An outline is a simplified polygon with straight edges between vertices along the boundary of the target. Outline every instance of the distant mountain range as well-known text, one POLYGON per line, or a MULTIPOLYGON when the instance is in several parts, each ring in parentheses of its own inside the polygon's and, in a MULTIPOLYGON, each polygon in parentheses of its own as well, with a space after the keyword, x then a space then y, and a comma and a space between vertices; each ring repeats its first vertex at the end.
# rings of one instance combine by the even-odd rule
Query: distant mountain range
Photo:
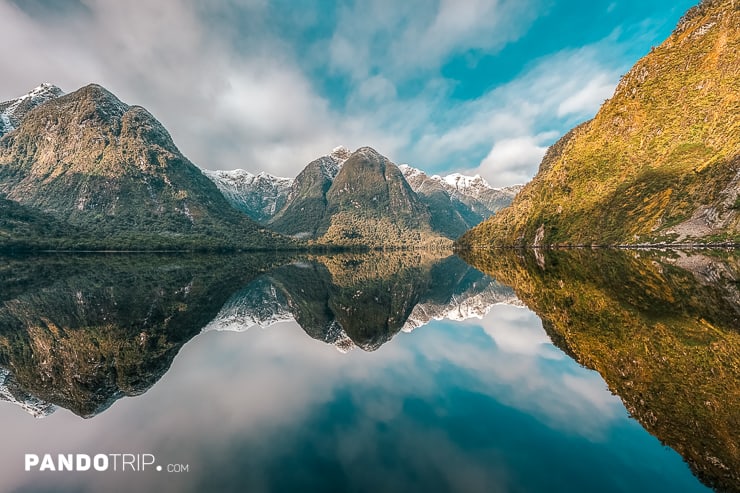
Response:
POLYGON ((487 248, 491 246, 600 245, 672 243, 715 243, 740 244, 740 58, 740 3, 736 0, 703 0, 701 4, 688 11, 669 38, 637 63, 621 80, 613 96, 605 102, 594 119, 576 127, 548 150, 534 179, 525 186, 510 207, 478 226, 460 239, 459 248, 487 248))
MULTIPOLYGON (((340 193, 329 193, 336 178, 345 184, 357 178, 358 169, 347 173, 347 177, 339 175, 344 163, 354 154, 342 146, 310 163, 295 179, 276 177, 263 172, 256 175, 243 170, 225 171, 203 171, 216 184, 231 204, 257 221, 279 232, 300 238, 320 238, 326 234, 332 221, 328 216, 375 204, 383 217, 393 215, 394 211, 383 211, 384 201, 378 203, 379 195, 365 193, 364 187, 376 180, 354 182, 352 205, 331 205, 328 200, 329 195, 337 199, 340 193)), ((416 168, 403 164, 397 167, 413 192, 404 203, 409 205, 416 222, 429 226, 434 233, 453 239, 510 204, 521 187, 493 188, 482 177, 454 174, 443 177, 437 175, 431 176, 416 168)), ((371 162, 390 162, 373 149, 365 147, 357 151, 365 155, 362 167, 371 162)), ((394 171, 392 181, 403 182, 394 171)))
POLYGON ((430 211, 433 229, 450 238, 456 239, 465 232, 509 205, 522 187, 518 185, 504 188, 492 188, 480 175, 468 176, 457 173, 442 177, 438 175, 429 176, 419 169, 406 165, 400 165, 399 168, 410 185, 428 207, 430 211))
POLYGON ((215 183, 226 199, 234 208, 246 214, 257 222, 266 223, 285 205, 289 192, 294 180, 290 178, 277 177, 264 172, 255 175, 245 170, 238 169, 231 171, 217 171, 203 170, 203 173, 215 183))

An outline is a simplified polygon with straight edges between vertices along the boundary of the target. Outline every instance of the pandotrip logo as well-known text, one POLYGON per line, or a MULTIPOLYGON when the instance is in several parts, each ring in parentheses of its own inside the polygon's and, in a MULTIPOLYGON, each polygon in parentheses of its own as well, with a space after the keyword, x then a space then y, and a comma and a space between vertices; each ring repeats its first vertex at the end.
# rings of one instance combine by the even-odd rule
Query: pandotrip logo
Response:
POLYGON ((126 453, 70 454, 40 454, 26 453, 24 460, 24 470, 28 472, 104 472, 108 471, 119 472, 142 472, 151 471, 176 473, 189 472, 189 464, 168 464, 164 466, 158 463, 154 454, 148 453, 126 453))

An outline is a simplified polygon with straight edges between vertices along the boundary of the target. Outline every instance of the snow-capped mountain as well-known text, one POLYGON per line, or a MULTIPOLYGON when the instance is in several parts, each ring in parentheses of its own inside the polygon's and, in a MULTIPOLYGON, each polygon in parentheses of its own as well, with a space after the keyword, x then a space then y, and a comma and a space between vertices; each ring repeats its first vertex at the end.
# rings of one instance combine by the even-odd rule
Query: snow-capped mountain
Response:
MULTIPOLYGON (((235 208, 243 212, 258 222, 265 223, 274 217, 283 207, 291 196, 295 179, 275 176, 265 172, 254 174, 241 169, 228 171, 222 170, 203 170, 204 174, 213 181, 230 204, 235 208)), ((351 153, 346 147, 338 146, 330 153, 320 158, 314 162, 317 170, 326 180, 331 181, 335 178, 344 163, 351 153)))
POLYGON ((320 168, 326 177, 331 180, 335 178, 341 169, 345 161, 351 156, 352 152, 344 146, 338 146, 333 149, 332 152, 320 159, 320 168))
POLYGON ((453 239, 458 237, 511 203, 521 186, 517 186, 498 189, 491 187, 480 175, 468 176, 457 173, 444 176, 434 175, 430 176, 421 170, 404 164, 399 167, 406 180, 414 191, 428 207, 432 216, 432 226, 438 231, 453 239))
POLYGON ((44 83, 22 96, 12 100, 0 103, 0 137, 8 133, 16 128, 28 112, 46 102, 64 94, 61 89, 49 83, 44 83))
POLYGON ((0 366, 0 401, 6 401, 19 406, 29 414, 37 418, 42 418, 51 414, 56 410, 55 406, 32 395, 22 389, 11 372, 0 366))
POLYGON ((509 205, 523 185, 517 185, 500 188, 494 188, 483 178, 479 175, 472 176, 455 173, 444 176, 436 175, 429 176, 423 171, 403 163, 399 168, 416 193, 424 192, 432 183, 442 188, 454 199, 458 200, 467 205, 475 212, 487 217, 504 207, 509 205))
MULTIPOLYGON (((346 161, 353 153, 345 147, 339 145, 330 153, 309 163, 295 179, 276 177, 263 172, 256 175, 243 170, 225 171, 203 171, 214 182, 232 206, 274 230, 287 235, 299 237, 310 237, 319 229, 327 194, 346 161)), ((457 173, 444 176, 435 175, 430 176, 421 170, 407 165, 398 165, 399 170, 414 192, 430 212, 432 230, 449 238, 454 239, 510 204, 521 186, 498 188, 491 187, 480 175, 468 176, 457 173)))
POLYGON ((203 173, 214 182, 227 200, 235 208, 243 212, 258 222, 264 222, 273 217, 278 210, 284 205, 289 191, 294 180, 290 178, 277 177, 264 172, 256 175, 241 169, 229 171, 216 171, 204 170, 203 173))

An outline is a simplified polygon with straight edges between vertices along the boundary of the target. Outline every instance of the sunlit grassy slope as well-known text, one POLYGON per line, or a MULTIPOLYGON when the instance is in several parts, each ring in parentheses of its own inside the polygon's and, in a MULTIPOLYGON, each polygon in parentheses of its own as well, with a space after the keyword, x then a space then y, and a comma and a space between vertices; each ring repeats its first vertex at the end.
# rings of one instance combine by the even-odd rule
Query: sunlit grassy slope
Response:
POLYGON ((729 0, 703 1, 689 11, 668 39, 642 59, 622 78, 612 98, 606 101, 594 119, 573 129, 548 151, 535 178, 523 189, 511 206, 466 234, 458 243, 463 248, 515 245, 651 243, 665 241, 692 242, 740 241, 739 211, 740 161, 740 2, 729 0))

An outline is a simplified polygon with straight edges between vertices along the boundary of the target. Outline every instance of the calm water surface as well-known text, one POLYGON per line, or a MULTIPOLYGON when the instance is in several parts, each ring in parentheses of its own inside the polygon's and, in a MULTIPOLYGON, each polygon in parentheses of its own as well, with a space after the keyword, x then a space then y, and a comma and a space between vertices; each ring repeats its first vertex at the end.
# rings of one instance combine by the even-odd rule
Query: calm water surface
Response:
POLYGON ((491 278, 458 259, 413 253, 292 258, 248 257, 48 257, 4 260, 0 264, 0 419, 5 426, 0 451, 0 491, 391 491, 572 492, 706 491, 737 488, 737 374, 721 374, 738 363, 737 257, 727 254, 645 258, 612 251, 610 258, 555 257, 468 258, 491 278), (23 471, 25 454, 152 454, 163 470, 88 472, 23 471), (646 336, 666 352, 648 359, 632 342, 646 336), (614 292, 592 272, 620 276, 627 287, 614 292), (706 383, 683 389, 680 374, 688 370, 706 383), (685 343, 694 353, 674 359, 685 343), (592 320, 579 320, 586 302, 592 320), (669 316, 658 300, 676 307, 669 316), (724 403, 724 410, 714 410, 714 399, 724 403), (711 385, 710 373, 724 381, 711 385), (678 377, 666 382, 666 371, 678 377), (583 264, 594 260, 593 272, 583 264))

